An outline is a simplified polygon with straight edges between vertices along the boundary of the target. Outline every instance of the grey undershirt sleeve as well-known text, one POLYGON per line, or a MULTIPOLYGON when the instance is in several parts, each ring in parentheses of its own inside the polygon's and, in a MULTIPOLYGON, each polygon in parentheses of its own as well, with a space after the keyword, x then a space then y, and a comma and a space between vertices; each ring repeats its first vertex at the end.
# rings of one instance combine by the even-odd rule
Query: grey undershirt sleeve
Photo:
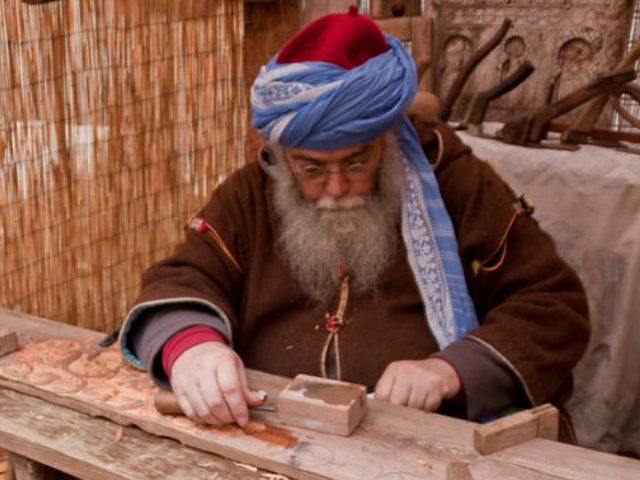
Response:
POLYGON ((141 318, 137 319, 135 324, 129 334, 134 352, 142 362, 145 368, 150 374, 152 378, 161 388, 169 389, 169 382, 162 366, 162 349, 165 343, 178 332, 186 328, 199 325, 205 325, 214 329, 219 333, 230 343, 231 335, 222 319, 206 308, 191 304, 178 303, 156 307, 143 312, 141 318))
POLYGON ((470 339, 462 338, 432 356, 446 361, 454 367, 460 376, 465 391, 467 419, 476 420, 486 415, 497 413, 506 408, 515 406, 524 407, 530 407, 520 381, 512 371, 486 347, 470 339))

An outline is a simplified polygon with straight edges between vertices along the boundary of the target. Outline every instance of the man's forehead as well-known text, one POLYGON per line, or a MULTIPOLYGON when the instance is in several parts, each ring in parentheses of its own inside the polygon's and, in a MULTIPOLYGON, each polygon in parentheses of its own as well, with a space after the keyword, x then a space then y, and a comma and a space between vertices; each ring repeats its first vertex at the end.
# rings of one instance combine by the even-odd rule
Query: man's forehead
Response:
POLYGON ((338 161, 369 152, 374 147, 383 141, 381 136, 372 141, 358 144, 333 150, 316 150, 292 147, 285 148, 285 152, 293 159, 325 161, 338 161))

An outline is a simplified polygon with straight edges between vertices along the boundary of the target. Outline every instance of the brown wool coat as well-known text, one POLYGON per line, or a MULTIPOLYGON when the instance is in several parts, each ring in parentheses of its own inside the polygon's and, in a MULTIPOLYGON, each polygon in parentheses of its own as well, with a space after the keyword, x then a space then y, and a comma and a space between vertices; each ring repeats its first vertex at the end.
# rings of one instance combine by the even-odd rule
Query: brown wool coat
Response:
MULTIPOLYGON (((456 231, 464 270, 481 326, 466 336, 490 349, 516 375, 533 406, 550 401, 561 407, 571 390, 571 371, 585 350, 589 334, 588 309, 585 294, 576 274, 558 255, 552 240, 517 204, 517 198, 487 163, 478 160, 450 129, 442 124, 434 128, 416 123, 423 147, 434 167, 444 201, 456 231)), ((270 180, 255 161, 237 171, 215 191, 198 216, 205 219, 220 237, 188 228, 185 239, 170 257, 144 272, 142 290, 135 304, 187 298, 217 305, 232 323, 233 344, 248 367, 291 377, 300 372, 320 375, 320 353, 328 334, 323 328, 325 311, 310 305, 289 272, 276 240, 279 228, 269 193, 270 180)), ((343 379, 373 387, 387 365, 394 360, 425 358, 439 349, 424 320, 424 309, 403 248, 391 265, 377 298, 351 298, 347 309, 348 325, 340 334, 340 351, 343 379)))

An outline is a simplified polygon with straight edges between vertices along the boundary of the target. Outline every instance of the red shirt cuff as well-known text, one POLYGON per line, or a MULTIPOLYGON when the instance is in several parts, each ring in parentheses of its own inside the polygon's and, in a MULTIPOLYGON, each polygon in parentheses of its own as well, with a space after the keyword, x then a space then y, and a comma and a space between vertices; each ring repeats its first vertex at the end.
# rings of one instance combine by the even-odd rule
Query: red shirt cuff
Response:
POLYGON ((201 325, 197 325, 181 330, 168 340, 163 347, 162 352, 162 365, 166 375, 170 378, 173 365, 180 355, 190 348, 202 343, 213 341, 227 344, 225 338, 217 331, 209 326, 201 325))

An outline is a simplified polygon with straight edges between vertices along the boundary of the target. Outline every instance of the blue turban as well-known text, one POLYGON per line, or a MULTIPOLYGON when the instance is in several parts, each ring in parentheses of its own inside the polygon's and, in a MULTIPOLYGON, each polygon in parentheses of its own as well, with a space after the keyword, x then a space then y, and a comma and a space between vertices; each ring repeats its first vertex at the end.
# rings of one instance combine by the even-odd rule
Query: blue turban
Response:
POLYGON ((433 170, 422 149, 416 131, 404 113, 417 92, 417 76, 414 62, 402 44, 392 36, 384 35, 390 49, 353 68, 345 69, 334 64, 320 61, 278 64, 275 57, 262 68, 251 90, 253 124, 266 140, 287 146, 316 150, 332 150, 371 141, 393 128, 403 152, 403 169, 405 177, 405 195, 402 217, 402 230, 410 264, 424 303, 427 322, 441 349, 478 325, 473 303, 468 291, 459 255, 458 245, 450 217, 444 206, 433 170))

